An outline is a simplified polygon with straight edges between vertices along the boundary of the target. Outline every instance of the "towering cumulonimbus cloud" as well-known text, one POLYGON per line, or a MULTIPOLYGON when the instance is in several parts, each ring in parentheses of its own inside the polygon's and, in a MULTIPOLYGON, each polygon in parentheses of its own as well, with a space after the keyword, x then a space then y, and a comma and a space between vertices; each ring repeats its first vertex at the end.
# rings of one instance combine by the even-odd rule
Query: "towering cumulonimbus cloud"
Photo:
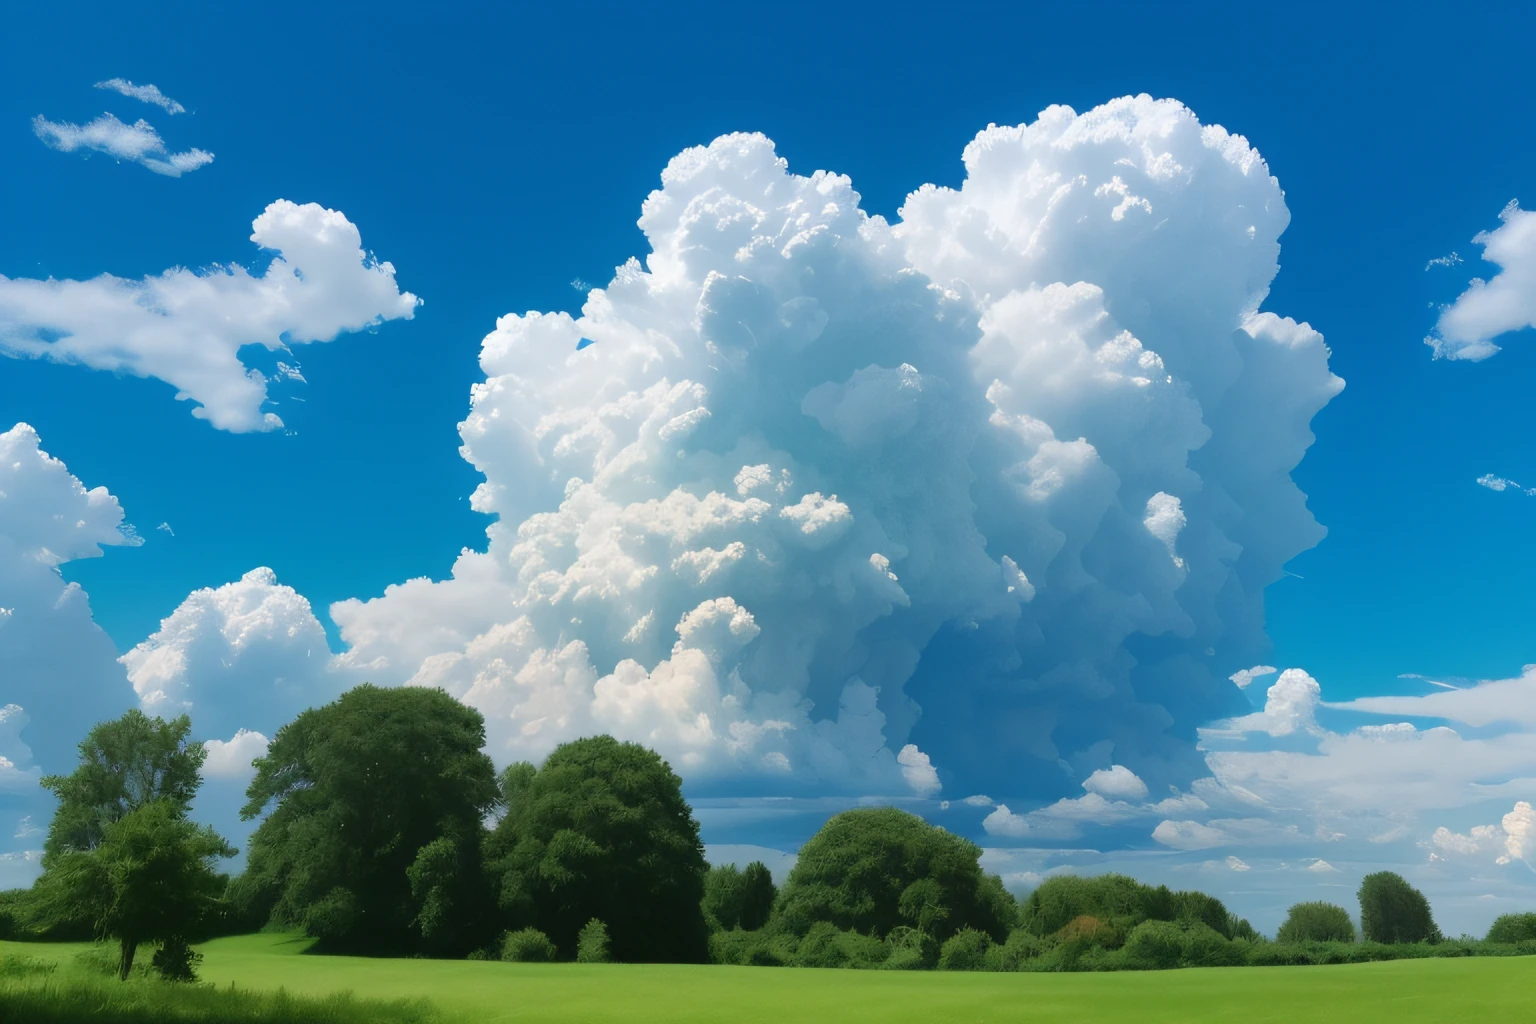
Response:
POLYGON ((795 176, 763 135, 729 135, 675 157, 641 212, 651 253, 590 292, 581 314, 506 315, 484 342, 461 453, 485 475, 473 507, 496 516, 485 552, 464 551, 448 581, 415 580, 331 609, 349 647, 334 670, 379 682, 442 686, 485 712, 497 759, 539 757, 560 741, 600 730, 657 746, 700 792, 714 784, 826 791, 1067 795, 1094 771, 1161 790, 1205 773, 1193 741, 1197 724, 1243 710, 1228 675, 1264 656, 1263 589, 1322 534, 1289 474, 1311 442, 1310 418, 1340 390, 1320 334, 1262 311, 1288 217, 1279 185, 1244 138, 1201 123, 1181 104, 1142 97, 1120 99, 1082 115, 1054 106, 1026 127, 986 129, 966 150, 964 187, 913 192, 895 225, 864 213, 850 179, 832 173, 795 176))

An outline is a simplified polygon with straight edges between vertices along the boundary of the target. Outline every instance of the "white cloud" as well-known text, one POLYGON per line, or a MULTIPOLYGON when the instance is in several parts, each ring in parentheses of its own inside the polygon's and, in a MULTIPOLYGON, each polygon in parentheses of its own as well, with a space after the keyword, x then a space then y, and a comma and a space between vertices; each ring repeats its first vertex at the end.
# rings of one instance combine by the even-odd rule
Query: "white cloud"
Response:
MULTIPOLYGON (((100 716, 125 706, 131 695, 111 640, 94 624, 85 591, 62 578, 57 567, 70 561, 99 557, 106 546, 133 546, 139 543, 117 500, 104 487, 86 488, 62 462, 43 451, 38 433, 26 423, 0 433, 0 610, 0 676, 6 703, 31 714, 26 743, 44 772, 62 769, 86 729, 100 716)), ((23 764, 14 747, 0 750, 15 771, 23 764)))
POLYGON ((1251 870, 1250 865, 1234 855, 1226 857, 1224 862, 1227 868, 1235 872, 1246 872, 1251 870))
POLYGON ((214 739, 205 742, 207 756, 204 765, 204 774, 212 778, 246 780, 254 776, 253 760, 266 754, 269 742, 267 737, 261 733, 239 728, 229 741, 214 739))
POLYGON ((1258 665, 1247 669, 1240 670, 1229 677, 1232 682, 1240 689, 1245 689, 1258 679, 1275 673, 1279 670, 1272 666, 1258 665))
MULTIPOLYGON (((693 783, 736 775, 871 793, 930 788, 935 764, 966 793, 1025 783, 1038 795, 1063 796, 1052 770, 1108 743, 1124 770, 1158 791, 1200 769, 1199 753, 1177 733, 1230 711, 1233 692, 1212 669, 1263 648, 1262 592, 1287 560, 1322 537, 1289 473, 1312 442, 1308 421, 1340 389, 1320 334, 1257 309, 1275 272, 1286 211, 1278 184, 1246 140, 1200 123, 1182 106, 1138 96, 1079 115, 1058 106, 1020 129, 988 129, 967 148, 965 186, 913 192, 894 226, 862 212, 851 181, 830 172, 797 178, 761 135, 730 135, 674 158, 640 218, 652 252, 588 293, 581 314, 506 315, 484 342, 461 452, 485 476, 472 505, 496 516, 486 552, 463 552, 447 581, 416 580, 331 608, 348 648, 338 664, 378 682, 441 685, 485 712, 496 757, 538 757, 559 741, 598 727, 656 744, 693 783), (753 627, 750 639, 713 622, 707 645, 674 636, 695 609, 727 599, 753 627), (1158 636, 1158 654, 1128 659, 1123 645, 1134 636, 1158 636), (899 759, 911 743, 927 765, 899 759)), ((1057 817, 1156 813, 1094 792, 1060 807, 1057 817)))
POLYGON ((1218 722, 1202 732, 1210 734, 1263 732, 1276 737, 1319 732, 1314 715, 1320 700, 1320 685, 1309 675, 1300 669, 1286 669, 1268 690, 1264 709, 1249 715, 1218 722))
POLYGON ((967 806, 989 808, 994 806, 995 802, 988 796, 981 794, 976 794, 964 798, 959 802, 967 806))
POLYGON ((214 154, 195 148, 172 153, 152 125, 142 119, 129 126, 108 112, 83 125, 66 122, 51 122, 39 114, 33 121, 34 134, 48 147, 65 152, 84 150, 102 153, 117 160, 138 164, 160 175, 178 177, 214 162, 214 154))
POLYGON ((280 200, 271 204, 253 223, 252 242, 279 253, 259 278, 238 266, 220 266, 200 274, 180 267, 137 282, 106 275, 85 281, 0 278, 0 355, 41 358, 162 380, 178 388, 177 398, 198 403, 192 413, 219 428, 235 431, 268 430, 283 426, 277 414, 262 411, 268 377, 240 361, 241 347, 258 344, 273 352, 305 342, 323 341, 388 320, 413 317, 419 299, 397 289, 393 266, 363 252, 359 230, 338 211, 280 200))
POLYGON ((1152 838, 1163 845, 1180 850, 1196 850, 1214 847, 1229 843, 1232 837, 1219 829, 1190 820, 1179 821, 1165 820, 1157 825, 1152 834, 1152 838))
POLYGON ((1432 333, 1425 341, 1439 358, 1479 361, 1494 355, 1501 348, 1491 340, 1509 332, 1536 325, 1536 212, 1521 210, 1513 199, 1500 214, 1501 227, 1478 234, 1472 241, 1483 247, 1482 258, 1501 269, 1491 280, 1474 279, 1468 288, 1448 307, 1443 310, 1432 333))
POLYGON ((116 92, 126 97, 157 106, 172 115, 186 113, 185 108, 182 104, 167 96, 156 86, 152 84, 138 85, 126 79, 116 77, 95 84, 95 88, 116 92))
POLYGON ((897 762, 901 767, 903 777, 914 792, 921 796, 930 796, 940 792, 941 785, 938 775, 928 756, 912 744, 905 744, 897 755, 897 762))
POLYGON ((1307 866, 1306 870, 1310 872, 1322 874, 1325 873, 1337 873, 1338 869, 1326 861, 1321 859, 1315 859, 1307 866))
POLYGON ((1025 816, 1013 814, 1005 804, 1000 804, 983 820, 983 826, 986 832, 992 835, 1017 838, 1025 836, 1031 829, 1025 816))
POLYGON ((21 793, 33 789, 41 776, 41 771, 31 764, 31 751, 19 735, 30 719, 18 704, 8 704, 0 707, 0 793, 21 793))
POLYGON ((189 712, 198 736, 229 736, 238 730, 259 729, 269 735, 303 709, 333 700, 351 678, 333 671, 325 634, 306 599, 279 583, 272 569, 261 567, 247 573, 238 581, 193 592, 162 622, 158 631, 120 658, 144 711, 167 717, 189 712))
POLYGON ((1125 800, 1141 800, 1147 796, 1148 788, 1142 780, 1127 768, 1117 764, 1108 769, 1095 770, 1082 784, 1083 788, 1089 792, 1106 798, 1125 800))
POLYGON ((1513 480, 1491 474, 1485 474, 1475 480, 1478 485, 1496 492, 1512 491, 1529 496, 1536 496, 1536 487, 1526 488, 1513 480))

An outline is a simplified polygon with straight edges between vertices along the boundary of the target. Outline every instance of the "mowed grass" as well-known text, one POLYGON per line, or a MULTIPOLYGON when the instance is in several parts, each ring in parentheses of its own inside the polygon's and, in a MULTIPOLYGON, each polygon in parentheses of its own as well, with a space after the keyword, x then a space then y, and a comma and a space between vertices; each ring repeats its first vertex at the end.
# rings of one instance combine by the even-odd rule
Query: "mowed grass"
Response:
MULTIPOLYGON (((652 965, 507 964, 488 962, 376 959, 306 955, 307 940, 278 934, 217 939, 204 945, 203 978, 215 985, 323 996, 347 990, 366 1000, 428 999, 450 1020, 578 1024, 729 1022, 733 1024, 794 1024, 798 1022, 964 1024, 1084 1024, 1132 1021, 1142 1024, 1337 1022, 1341 1024, 1431 1024, 1480 1019, 1531 1020, 1532 993, 1536 991, 1536 956, 1426 960, 1326 967, 1242 968, 1062 975, 857 971, 652 965)), ((0 943, 0 956, 56 957, 65 965, 79 946, 0 943)))

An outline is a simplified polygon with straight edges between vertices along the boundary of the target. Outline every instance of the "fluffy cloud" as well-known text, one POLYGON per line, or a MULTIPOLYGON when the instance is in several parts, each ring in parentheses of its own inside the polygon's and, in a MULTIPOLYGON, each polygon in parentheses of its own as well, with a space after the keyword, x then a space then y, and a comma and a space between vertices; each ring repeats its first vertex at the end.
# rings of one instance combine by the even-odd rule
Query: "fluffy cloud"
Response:
POLYGON ((420 299, 397 288, 393 266, 364 252, 358 228, 337 211, 280 200, 271 204, 253 223, 252 242, 279 253, 259 277, 234 264, 200 273, 179 267, 137 282, 106 275, 86 281, 11 279, 0 276, 0 354, 47 359, 162 380, 177 388, 177 398, 197 403, 192 414, 230 431, 272 430, 283 426, 277 414, 261 410, 267 396, 267 376, 241 362, 240 348, 256 344, 275 352, 303 342, 323 341, 388 320, 412 317, 420 299))
MULTIPOLYGON (((0 434, 0 670, 6 704, 19 707, 11 716, 30 715, 26 741, 42 769, 55 771, 96 717, 127 705, 131 695, 111 641, 93 622, 86 593, 76 584, 65 582, 57 568, 68 561, 101 556, 103 546, 131 546, 139 543, 117 500, 103 487, 87 489, 63 464, 43 450, 37 432, 25 423, 0 434)), ((0 747, 0 755, 20 765, 12 752, 0 747)))
POLYGON ((349 648, 337 666, 382 682, 440 685, 484 711, 497 758, 537 757, 562 740, 599 727, 657 744, 697 787, 726 777, 782 785, 928 794, 942 785, 1065 797, 1059 765, 1110 772, 1058 815, 1149 813, 1127 781, 1162 789, 1201 773, 1200 755, 1181 734, 1234 710, 1239 697, 1224 676, 1264 653, 1262 593, 1286 560, 1322 537, 1289 474, 1312 440, 1308 421, 1341 387, 1316 331, 1258 310, 1274 274, 1286 212, 1280 188, 1250 145, 1173 103, 1139 96, 1079 114, 1056 106, 1031 125, 984 131, 964 152, 968 178, 958 191, 927 186, 910 196, 896 225, 863 213, 851 181, 831 172, 796 177, 761 135, 730 135, 674 158, 640 216, 652 252, 588 294, 581 314, 506 315, 484 342, 461 451, 484 476, 473 507, 496 516, 486 551, 462 553, 450 580, 415 580, 331 610, 349 648))
POLYGON ((1146 784, 1129 769, 1117 764, 1108 769, 1101 769, 1094 772, 1082 784, 1083 788, 1089 792, 1109 799, 1138 800, 1145 798, 1149 792, 1146 784))
POLYGON ((123 122, 110 113, 105 113, 84 125, 67 122, 51 122, 39 114, 33 121, 34 134, 46 145, 61 152, 89 151, 102 153, 117 160, 138 164, 160 175, 178 177, 214 162, 213 154, 197 148, 176 152, 169 151, 159 133, 147 122, 141 119, 131 125, 123 122))
POLYGON ((1288 736, 1298 732, 1317 733, 1318 729, 1315 719, 1315 712, 1320 700, 1321 690, 1317 681, 1300 669, 1286 669, 1268 689, 1263 710, 1244 716, 1220 722, 1203 731, 1211 736, 1220 733, 1241 734, 1261 731, 1275 737, 1288 736))
POLYGON ((238 581, 193 592, 160 626, 159 630, 120 658, 145 713, 168 717, 189 713, 199 736, 210 737, 236 736, 231 742, 242 756, 259 739, 264 747, 264 735, 242 731, 257 728, 269 735, 300 711, 335 698, 346 679, 331 671, 331 655, 323 629, 305 598, 280 583, 271 569, 263 567, 248 572, 238 581))
POLYGON ((35 787, 41 775, 40 771, 31 764, 31 751, 19 735, 29 719, 22 707, 15 704, 8 704, 0 708, 0 793, 13 792, 26 792, 35 787))
POLYGON ((126 97, 157 106, 172 115, 186 113, 185 108, 182 104, 167 96, 154 84, 137 85, 131 81, 121 78, 113 78, 95 84, 95 88, 115 92, 126 97))
POLYGON ((203 770, 205 776, 217 779, 247 780, 254 776, 253 760, 266 755, 269 739, 261 733, 239 728, 230 740, 226 741, 216 739, 205 741, 207 755, 203 770))
POLYGON ((1482 258, 1501 269, 1491 280, 1474 279, 1466 291, 1441 312, 1432 334, 1424 340, 1439 358, 1481 361, 1500 351, 1492 339, 1509 332, 1536 325, 1536 212, 1522 210, 1513 199, 1500 214, 1501 227, 1478 234, 1472 241, 1483 247, 1482 258))

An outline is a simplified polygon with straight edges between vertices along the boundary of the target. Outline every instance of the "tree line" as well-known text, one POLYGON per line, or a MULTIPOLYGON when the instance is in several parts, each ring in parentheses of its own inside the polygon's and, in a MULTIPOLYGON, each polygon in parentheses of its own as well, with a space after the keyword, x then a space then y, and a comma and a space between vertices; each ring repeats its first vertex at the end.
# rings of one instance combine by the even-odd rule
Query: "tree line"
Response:
POLYGON ((303 930, 322 952, 503 959, 1014 970, 1067 970, 1310 962, 1536 950, 1536 914, 1501 917, 1483 943, 1444 942, 1423 896, 1391 872, 1367 875, 1359 891, 1361 936, 1343 907, 1298 903, 1272 943, 1210 895, 1148 886, 1120 875, 1051 877, 1021 902, 981 866, 977 845, 896 808, 864 808, 835 815, 803 848, 781 890, 763 864, 710 867, 680 779, 653 750, 600 735, 561 745, 540 766, 519 762, 498 773, 484 751, 484 718, 439 689, 362 686, 282 727, 255 768, 241 816, 261 821, 250 839, 245 871, 230 879, 218 864, 236 852, 211 829, 187 819, 205 755, 185 716, 168 722, 134 711, 89 732, 74 773, 42 780, 59 800, 44 846, 43 874, 31 889, 0 893, 0 937, 77 938, 92 935, 115 943, 118 977, 130 976, 141 948, 153 947, 153 968, 166 978, 192 978, 199 959, 192 945, 211 936, 270 927, 303 930))

